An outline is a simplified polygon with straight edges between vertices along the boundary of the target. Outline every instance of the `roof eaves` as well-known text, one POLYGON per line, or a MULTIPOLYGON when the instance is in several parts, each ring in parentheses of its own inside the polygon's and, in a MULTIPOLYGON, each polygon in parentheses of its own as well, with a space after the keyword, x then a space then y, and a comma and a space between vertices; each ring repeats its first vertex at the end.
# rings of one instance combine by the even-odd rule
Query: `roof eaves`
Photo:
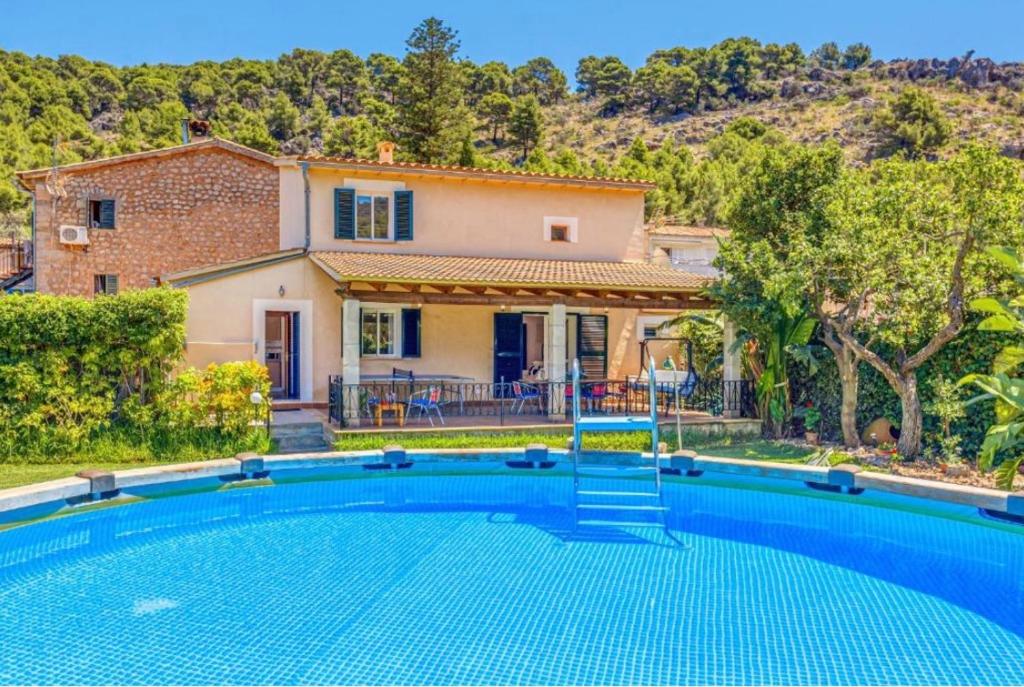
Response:
POLYGON ((358 171, 371 171, 384 174, 432 176, 449 176, 508 182, 515 181, 526 183, 557 184, 599 188, 616 188, 626 190, 646 191, 656 188, 656 183, 644 180, 608 177, 590 177, 492 169, 416 163, 386 163, 354 158, 337 158, 322 156, 301 156, 293 159, 297 162, 304 162, 319 168, 358 171))
MULTIPOLYGON (((74 163, 58 166, 58 171, 71 172, 127 163, 153 158, 170 156, 210 148, 216 148, 271 164, 275 162, 275 156, 229 141, 217 138, 211 138, 206 140, 151 150, 74 163)), ((51 171, 53 167, 46 167, 28 170, 16 171, 15 175, 26 190, 32 190, 27 184, 27 180, 44 176, 51 171)))
POLYGON ((230 262, 204 266, 168 274, 161 278, 161 282, 166 282, 177 288, 183 288, 260 268, 269 266, 301 257, 307 253, 304 248, 296 248, 230 262))

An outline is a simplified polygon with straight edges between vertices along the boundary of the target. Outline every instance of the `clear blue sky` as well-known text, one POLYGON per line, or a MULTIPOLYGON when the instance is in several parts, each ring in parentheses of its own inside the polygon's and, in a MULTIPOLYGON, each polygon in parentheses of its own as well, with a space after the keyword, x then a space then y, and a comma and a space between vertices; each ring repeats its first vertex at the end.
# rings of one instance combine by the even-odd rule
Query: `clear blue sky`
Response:
POLYGON ((52 0, 34 1, 4 0, 0 16, 0 48, 53 56, 70 52, 120 65, 148 62, 187 63, 202 59, 222 60, 232 57, 273 58, 297 46, 328 51, 345 47, 364 57, 374 51, 402 56, 404 42, 414 25, 430 14, 438 16, 458 30, 462 45, 461 55, 479 62, 496 59, 515 65, 537 55, 549 56, 571 76, 578 58, 588 54, 615 54, 635 68, 654 48, 707 45, 726 37, 748 35, 766 42, 797 42, 808 51, 826 40, 869 43, 878 57, 951 57, 972 48, 998 61, 1024 61, 1024 0, 859 0, 855 2, 743 0, 689 0, 640 2, 527 0, 461 0, 457 1, 387 0, 383 2, 288 0, 103 0, 52 0))

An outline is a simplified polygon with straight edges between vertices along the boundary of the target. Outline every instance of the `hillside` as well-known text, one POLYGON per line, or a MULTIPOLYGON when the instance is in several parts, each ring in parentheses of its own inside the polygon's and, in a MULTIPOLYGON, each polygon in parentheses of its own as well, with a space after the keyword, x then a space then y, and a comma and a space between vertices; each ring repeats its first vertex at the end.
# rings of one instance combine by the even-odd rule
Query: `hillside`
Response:
POLYGON ((850 75, 849 83, 830 84, 819 93, 801 93, 789 98, 779 97, 752 103, 741 103, 723 110, 675 115, 650 115, 642 110, 630 110, 611 116, 601 116, 598 103, 575 100, 551 106, 544 112, 550 128, 546 144, 550 152, 567 146, 586 159, 616 157, 628 149, 634 139, 641 138, 651 147, 661 146, 666 140, 688 146, 698 155, 705 150, 707 142, 724 131, 728 123, 739 117, 752 117, 781 131, 787 138, 797 142, 811 144, 834 140, 844 148, 850 160, 868 161, 880 141, 871 124, 875 111, 910 84, 934 96, 953 126, 952 142, 981 141, 997 146, 1008 156, 1024 157, 1024 96, 1003 87, 992 86, 984 89, 971 89, 947 80, 920 82, 873 78, 868 71, 850 75))
POLYGON ((678 47, 653 52, 642 67, 633 70, 616 57, 583 56, 575 73, 576 89, 570 93, 569 78, 544 56, 514 67, 497 61, 479 65, 461 57, 455 31, 430 18, 414 29, 403 58, 375 53, 364 59, 344 49, 329 53, 297 49, 274 60, 234 60, 178 65, 114 66, 76 56, 38 57, 0 51, 0 229, 27 226, 29 198, 14 187, 12 171, 173 145, 180 142, 182 119, 209 120, 214 134, 269 152, 372 156, 378 139, 398 140, 404 159, 483 166, 519 166, 542 171, 640 176, 657 180, 661 188, 649 198, 648 215, 669 215, 697 223, 720 223, 730 194, 760 146, 836 141, 853 164, 901 151, 915 155, 942 156, 968 140, 989 142, 1011 157, 1024 157, 1024 65, 974 58, 873 61, 869 46, 826 44, 806 55, 794 44, 764 44, 749 38, 728 39, 707 48, 678 47))

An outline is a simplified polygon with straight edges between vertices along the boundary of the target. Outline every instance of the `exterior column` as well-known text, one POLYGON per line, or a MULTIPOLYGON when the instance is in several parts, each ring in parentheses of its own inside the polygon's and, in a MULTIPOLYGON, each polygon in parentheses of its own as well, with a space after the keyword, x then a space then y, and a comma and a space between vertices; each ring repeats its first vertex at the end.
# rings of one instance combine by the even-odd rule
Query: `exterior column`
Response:
POLYGON ((567 380, 567 336, 566 325, 567 317, 565 303, 554 303, 551 307, 550 313, 547 319, 548 334, 547 338, 550 342, 550 349, 547 356, 547 368, 548 379, 552 384, 548 402, 548 409, 549 415, 555 418, 565 418, 565 401, 564 384, 567 380))
POLYGON ((742 379, 742 370, 741 351, 735 346, 736 338, 736 324, 729 319, 723 316, 723 417, 740 417, 741 408, 740 387, 739 383, 742 379))
POLYGON ((344 401, 344 413, 346 423, 351 426, 359 426, 359 395, 357 386, 360 381, 360 300, 352 298, 344 298, 342 308, 342 373, 344 401))

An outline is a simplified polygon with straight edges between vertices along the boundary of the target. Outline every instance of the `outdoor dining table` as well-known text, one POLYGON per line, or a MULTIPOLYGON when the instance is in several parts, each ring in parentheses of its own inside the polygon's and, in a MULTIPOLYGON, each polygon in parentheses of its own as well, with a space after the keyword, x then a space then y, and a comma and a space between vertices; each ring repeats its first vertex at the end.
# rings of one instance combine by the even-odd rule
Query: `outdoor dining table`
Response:
POLYGON ((360 381, 377 383, 386 382, 396 383, 400 382, 419 383, 440 387, 442 398, 446 398, 450 393, 456 397, 459 405, 459 414, 462 415, 464 411, 464 394, 460 385, 473 382, 474 378, 457 375, 445 374, 431 374, 413 375, 411 378, 386 374, 369 374, 360 376, 360 381), (451 393, 454 388, 454 394, 451 393))

